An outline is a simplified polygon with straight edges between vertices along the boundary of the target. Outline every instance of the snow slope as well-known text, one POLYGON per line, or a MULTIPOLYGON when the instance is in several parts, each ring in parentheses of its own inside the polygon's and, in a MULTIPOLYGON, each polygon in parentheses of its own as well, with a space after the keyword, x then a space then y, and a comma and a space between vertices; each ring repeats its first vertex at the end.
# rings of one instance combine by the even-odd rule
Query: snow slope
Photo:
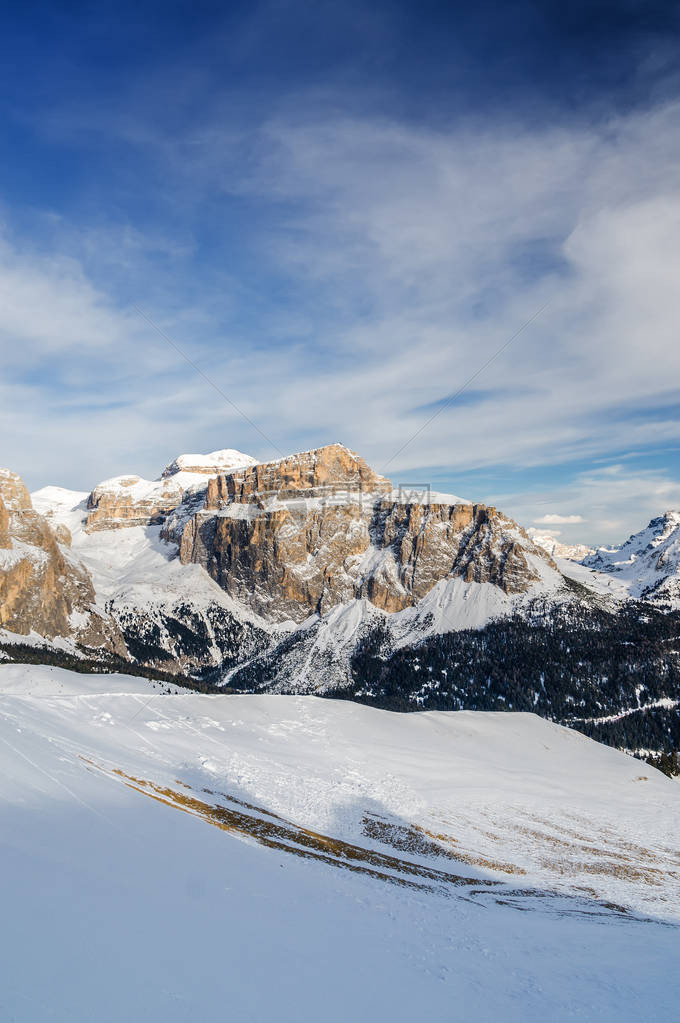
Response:
MULTIPOLYGON (((161 540, 161 526, 136 526, 122 529, 85 532, 86 494, 48 486, 32 495, 35 508, 53 523, 66 525, 72 534, 72 553, 90 571, 101 608, 111 601, 117 612, 139 613, 153 616, 185 604, 203 614, 213 606, 225 609, 233 617, 271 635, 272 648, 296 626, 291 621, 272 626, 222 590, 200 565, 180 563, 175 545, 161 540)), ((487 583, 467 583, 457 577, 440 581, 417 605, 388 616, 363 598, 338 606, 321 618, 314 615, 299 627, 299 643, 281 663, 280 691, 291 690, 290 675, 295 675, 295 691, 317 691, 337 685, 346 675, 348 660, 362 631, 382 620, 389 628, 395 647, 417 642, 429 635, 467 628, 481 628, 492 620, 525 610, 535 598, 547 594, 554 600, 569 599, 569 593, 560 593, 562 577, 540 559, 529 553, 529 563, 541 578, 524 594, 507 595, 500 587, 487 583)), ((390 552, 370 547, 356 571, 366 574, 391 557, 390 552)), ((250 506, 232 505, 231 514, 247 514, 250 506)), ((228 684, 235 669, 225 669, 223 683, 228 684)), ((305 504, 321 503, 321 499, 306 499, 305 504)), ((217 650, 213 662, 220 663, 217 650)))
POLYGON ((235 449, 222 449, 206 454, 184 454, 179 456, 162 471, 161 478, 172 477, 178 481, 185 488, 189 486, 205 486, 208 479, 220 473, 230 472, 238 469, 250 467, 258 463, 255 458, 235 449))
POLYGON ((551 534, 538 532, 535 528, 531 528, 527 531, 535 544, 541 547, 555 559, 564 559, 574 561, 581 561, 587 556, 593 553, 593 549, 584 544, 566 544, 561 542, 551 534))
POLYGON ((84 530, 87 494, 47 486, 31 495, 35 508, 52 523, 62 523, 69 528, 72 538, 72 552, 87 568, 92 578, 98 599, 102 604, 113 599, 117 604, 146 609, 155 606, 168 606, 179 600, 190 600, 192 604, 203 608, 214 602, 243 618, 256 618, 226 594, 199 565, 184 565, 178 560, 176 547, 160 539, 161 526, 135 526, 124 529, 104 530, 89 533, 84 530))
POLYGON ((165 694, 159 685, 123 676, 83 676, 48 667, 1 665, 0 670, 0 878, 2 906, 0 1012, 5 1020, 115 1023, 127 1019, 155 1021, 279 1020, 446 1021, 632 1020, 674 1018, 680 993, 677 971, 680 786, 632 759, 530 715, 450 714, 395 715, 346 703, 304 698, 165 694), (602 905, 608 897, 634 911, 627 914, 602 905))
POLYGON ((650 521, 646 528, 633 535, 620 547, 600 548, 583 561, 587 567, 612 576, 624 587, 630 596, 651 601, 675 609, 680 608, 680 512, 670 510, 650 521))

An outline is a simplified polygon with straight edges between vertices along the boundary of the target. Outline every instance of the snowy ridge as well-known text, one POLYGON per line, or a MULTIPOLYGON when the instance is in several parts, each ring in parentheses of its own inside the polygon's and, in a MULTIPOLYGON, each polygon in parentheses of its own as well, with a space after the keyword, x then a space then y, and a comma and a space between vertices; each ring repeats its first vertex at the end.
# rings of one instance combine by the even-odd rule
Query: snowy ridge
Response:
MULTIPOLYGON (((205 455, 197 454, 181 454, 168 465, 156 480, 148 480, 136 474, 124 474, 101 481, 91 493, 104 492, 128 498, 136 502, 149 502, 161 499, 175 499, 179 505, 184 491, 205 489, 209 480, 222 473, 226 473, 257 464, 255 458, 233 449, 222 449, 205 455)), ((68 525, 67 519, 76 507, 87 500, 90 492, 78 492, 51 485, 39 489, 32 496, 35 509, 47 517, 63 521, 68 525)))
POLYGON ((172 476, 182 473, 211 476, 236 470, 240 468, 249 467, 257 464, 256 459, 235 449, 222 449, 206 454, 181 454, 162 471, 161 478, 172 476))
POLYGON ((671 510, 650 521, 646 528, 635 534, 618 547, 601 548, 583 560, 585 566, 615 577, 618 583, 634 598, 647 600, 672 608, 680 608, 680 512, 671 510))
POLYGON ((161 539, 161 526, 133 526, 123 529, 106 529, 90 532, 86 529, 87 501, 83 493, 48 486, 32 495, 36 506, 52 523, 67 525, 73 538, 69 555, 85 567, 92 579, 97 597, 96 610, 103 616, 112 616, 122 633, 132 657, 142 656, 138 642, 156 652, 154 666, 164 669, 173 663, 188 672, 228 664, 239 648, 246 657, 254 644, 263 645, 266 625, 252 611, 237 602, 218 586, 199 565, 180 563, 175 545, 161 539), (189 634, 197 636, 190 646, 180 638, 189 634))
POLYGON ((580 562, 589 555, 594 553, 593 549, 584 544, 566 544, 561 542, 550 534, 540 533, 531 528, 528 532, 534 543, 541 547, 554 558, 576 561, 580 562))

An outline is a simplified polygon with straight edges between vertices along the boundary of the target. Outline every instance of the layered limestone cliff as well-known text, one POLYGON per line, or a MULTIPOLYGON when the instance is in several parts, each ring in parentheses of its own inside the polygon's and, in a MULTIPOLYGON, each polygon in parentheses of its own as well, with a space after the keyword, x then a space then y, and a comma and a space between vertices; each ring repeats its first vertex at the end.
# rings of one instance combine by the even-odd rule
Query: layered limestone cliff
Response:
POLYGON ((11 539, 8 532, 9 526, 9 514, 2 498, 0 498, 0 549, 11 548, 11 539))
POLYGON ((455 576, 467 582, 489 583, 508 593, 522 593, 541 578, 541 566, 555 567, 550 559, 518 526, 491 506, 402 501, 393 496, 390 482, 376 474, 361 458, 341 445, 332 445, 292 457, 219 476, 209 483, 204 505, 183 523, 177 519, 172 536, 179 540, 181 561, 201 563, 224 590, 262 616, 275 621, 302 621, 314 613, 323 614, 338 605, 363 596, 383 611, 394 612, 416 604, 438 582, 455 576))
POLYGON ((233 449, 225 449, 205 455, 181 455, 167 466, 159 479, 151 481, 136 475, 119 476, 105 481, 95 487, 88 498, 86 528, 88 532, 138 526, 161 525, 173 510, 178 507, 187 493, 204 490, 210 480, 220 473, 230 472, 238 468, 255 464, 255 459, 233 449))
POLYGON ((64 541, 69 539, 68 530, 54 531, 45 518, 33 509, 30 496, 21 478, 7 469, 0 469, 0 627, 24 636, 33 632, 50 639, 57 637, 74 638, 89 645, 100 645, 107 637, 106 623, 93 608, 95 594, 91 579, 85 568, 71 557, 64 541))
POLYGON ((159 481, 148 481, 136 475, 111 478, 95 487, 88 498, 87 509, 86 530, 91 531, 127 527, 161 524, 169 512, 182 501, 183 489, 170 478, 159 481))
POLYGON ((205 510, 219 510, 232 503, 263 505, 273 499, 279 501, 318 499, 357 502, 367 495, 390 492, 392 488, 389 481, 375 473, 363 459, 342 445, 335 444, 218 476, 208 483, 205 510))

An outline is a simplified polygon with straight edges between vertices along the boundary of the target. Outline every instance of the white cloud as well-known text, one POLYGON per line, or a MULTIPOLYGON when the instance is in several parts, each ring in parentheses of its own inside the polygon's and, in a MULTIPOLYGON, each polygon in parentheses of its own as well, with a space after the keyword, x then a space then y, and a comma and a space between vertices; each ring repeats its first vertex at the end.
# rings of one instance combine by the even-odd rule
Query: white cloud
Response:
POLYGON ((622 543, 629 535, 642 529, 654 517, 669 509, 680 509, 680 482, 661 470, 646 470, 621 464, 603 466, 580 473, 559 488, 503 495, 486 495, 486 499, 504 509, 521 523, 537 521, 536 512, 539 507, 562 505, 574 505, 588 509, 588 522, 565 525, 562 531, 566 542, 594 545, 610 545, 622 543))
MULTIPOLYGON (((15 246, 0 254, 0 332, 6 376, 3 411, 20 435, 13 448, 36 476, 50 468, 51 481, 79 471, 104 475, 127 469, 153 473, 182 448, 242 447, 263 458, 275 452, 130 310, 133 300, 151 294, 143 306, 283 451, 341 439, 391 473, 459 472, 487 467, 533 467, 608 457, 614 452, 680 443, 680 414, 670 411, 680 392, 680 347, 676 343, 680 234, 680 107, 671 105, 613 120, 605 126, 571 125, 529 131, 506 125, 468 124, 444 132, 377 119, 307 115, 283 112, 235 146, 233 129, 217 122, 200 126, 207 145, 196 148, 187 174, 186 142, 153 139, 153 153, 166 164, 167 195, 175 208, 198 209, 202 192, 214 201, 217 188, 258 205, 244 245, 258 266, 286 277, 276 302, 257 281, 184 283, 205 273, 190 244, 176 245, 178 262, 168 280, 154 263, 134 263, 125 305, 105 290, 106 273, 90 274, 83 267, 113 267, 122 230, 84 239, 82 262, 71 238, 72 258, 31 255, 15 246), (455 402, 418 433, 431 415, 535 312, 545 309, 455 402), (56 360, 68 386, 63 394, 31 379, 42 360, 56 360), (234 306, 242 308, 237 328, 230 327, 234 306), (77 403, 111 406, 77 410, 77 403), (247 150, 247 166, 233 160, 247 150)), ((622 518, 610 500, 615 480, 604 471, 532 506, 532 495, 510 496, 526 522, 547 507, 578 507, 591 524, 622 518)), ((675 484, 669 475, 654 501, 671 500, 675 484)), ((147 243, 135 234, 131 249, 144 250, 147 243)))
POLYGON ((680 202, 674 170, 680 154, 680 108, 615 121, 603 130, 559 129, 536 133, 466 129, 450 136, 381 122, 343 120, 307 123, 279 120, 268 128, 271 154, 248 187, 302 204, 288 226, 272 238, 270 249, 293 274, 330 291, 341 327, 329 316, 327 335, 351 360, 332 378, 338 400, 330 411, 323 385, 307 405, 308 419, 325 421, 335 413, 339 428, 352 421, 382 460, 408 443, 395 468, 425 465, 464 467, 502 462, 538 464, 606 453, 625 438, 629 445, 680 439, 679 417, 659 421, 607 421, 607 412, 624 404, 656 403, 680 369, 680 349, 675 343, 675 284, 680 267, 680 202), (476 410, 454 402, 415 442, 407 443, 428 416, 412 410, 454 393, 518 327, 545 303, 545 311, 479 379, 490 395, 476 410), (371 314, 347 323, 346 310, 358 301, 370 303, 371 314))
POLYGON ((550 513, 534 519, 534 523, 553 524, 573 524, 582 523, 586 520, 580 515, 576 514, 564 515, 554 513, 550 513))

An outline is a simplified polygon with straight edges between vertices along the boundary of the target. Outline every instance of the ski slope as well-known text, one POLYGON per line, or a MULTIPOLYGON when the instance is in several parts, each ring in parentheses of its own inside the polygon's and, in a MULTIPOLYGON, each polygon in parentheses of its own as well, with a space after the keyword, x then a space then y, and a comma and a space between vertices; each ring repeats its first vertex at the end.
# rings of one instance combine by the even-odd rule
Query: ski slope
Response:
POLYGON ((680 785, 633 759, 531 715, 463 713, 392 714, 348 703, 305 697, 196 695, 126 676, 79 675, 46 666, 0 665, 0 874, 2 889, 0 1018, 9 1021, 108 1021, 327 1020, 625 1020, 675 1018, 680 991, 676 968, 680 936, 680 785))

